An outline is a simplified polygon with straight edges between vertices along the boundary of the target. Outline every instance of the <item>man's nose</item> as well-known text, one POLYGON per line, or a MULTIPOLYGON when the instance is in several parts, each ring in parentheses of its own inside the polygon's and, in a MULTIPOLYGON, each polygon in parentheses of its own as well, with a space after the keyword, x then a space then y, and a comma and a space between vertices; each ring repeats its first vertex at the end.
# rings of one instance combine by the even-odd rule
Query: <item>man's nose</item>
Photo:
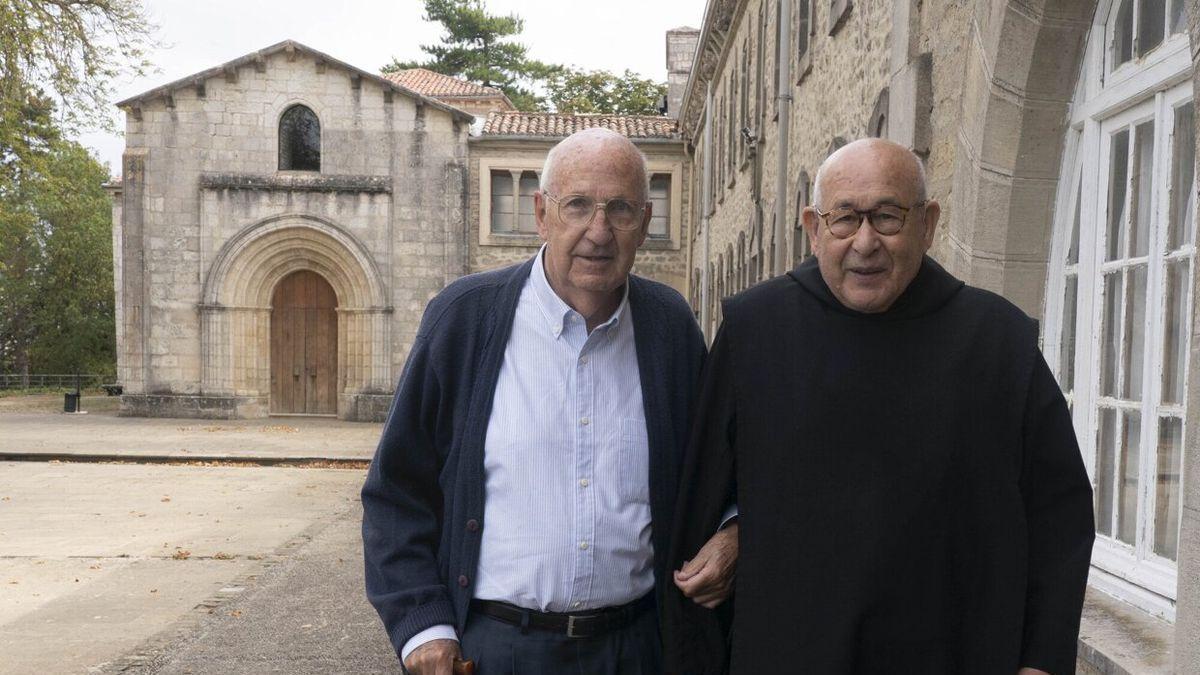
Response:
POLYGON ((873 227, 868 216, 863 214, 860 220, 860 224, 858 229, 852 237, 852 247, 856 253, 866 256, 874 252, 881 244, 880 236, 873 227))
POLYGON ((587 229, 587 235, 590 240, 596 243, 605 243, 614 237, 613 228, 609 225, 606 209, 598 205, 593 218, 587 229))

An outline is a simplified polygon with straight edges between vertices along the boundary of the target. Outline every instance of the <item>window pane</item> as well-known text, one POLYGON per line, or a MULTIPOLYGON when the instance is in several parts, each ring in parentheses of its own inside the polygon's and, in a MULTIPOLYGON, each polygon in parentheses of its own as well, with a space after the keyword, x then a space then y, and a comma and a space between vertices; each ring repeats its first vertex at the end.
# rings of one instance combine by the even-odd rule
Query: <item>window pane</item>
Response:
POLYGON ((1165 0, 1141 0, 1139 8, 1138 33, 1138 55, 1142 56, 1162 43, 1165 24, 1165 0))
POLYGON ((1117 17, 1112 28, 1113 33, 1110 37, 1111 51, 1111 68, 1115 68, 1132 58, 1132 32, 1133 24, 1132 7, 1134 0, 1118 0, 1121 4, 1117 17))
POLYGON ((797 48, 797 54, 802 57, 808 50, 808 44, 810 29, 810 0, 801 0, 797 3, 796 10, 798 17, 798 26, 796 34, 797 48))
POLYGON ((1169 404, 1184 404, 1184 371, 1186 360, 1187 335, 1186 315, 1188 291, 1188 275, 1189 261, 1185 259, 1168 261, 1165 268, 1166 286, 1164 332, 1162 402, 1169 404))
POLYGON ((1173 0, 1172 7, 1171 32, 1173 34, 1183 32, 1187 29, 1186 21, 1187 17, 1185 9, 1185 0, 1173 0))
POLYGON ((1172 142, 1172 169, 1170 222, 1168 236, 1168 250, 1175 250, 1193 241, 1193 225, 1195 205, 1194 165, 1195 161, 1195 151, 1194 138, 1195 134, 1194 105, 1190 102, 1176 109, 1172 142))
POLYGON ((1148 254, 1152 212, 1154 125, 1153 120, 1137 126, 1135 130, 1135 155, 1132 165, 1134 173, 1131 178, 1134 217, 1131 223, 1130 241, 1132 248, 1129 257, 1140 257, 1148 254))
POLYGON ((1125 249, 1122 242, 1126 218, 1126 193, 1128 174, 1129 130, 1123 130, 1113 136, 1111 141, 1112 145, 1110 154, 1108 216, 1108 222, 1106 243, 1107 251, 1106 260, 1114 260, 1122 257, 1125 249))
POLYGON ((1121 462, 1120 481, 1118 485, 1118 494, 1117 539, 1134 546, 1137 522, 1137 503, 1139 462, 1140 414, 1135 411, 1125 411, 1121 446, 1120 450, 1121 462))
POLYGON ((1060 372, 1060 385, 1064 392, 1069 392, 1073 390, 1074 372, 1075 337, 1075 326, 1077 311, 1077 294, 1078 278, 1073 275, 1066 278, 1062 318, 1059 372, 1060 372))
POLYGON ((1076 205, 1072 222, 1070 240, 1066 263, 1068 265, 1075 265, 1078 261, 1079 238, 1082 196, 1081 193, 1082 179, 1076 187, 1076 205))
POLYGON ((320 171, 320 128, 319 121, 314 112, 304 105, 294 105, 285 111, 280 119, 278 145, 278 170, 320 171))
POLYGON ((491 223, 493 232, 509 233, 513 232, 513 182, 511 174, 507 171, 491 171, 491 223))
POLYGON ((537 174, 532 171, 525 171, 520 175, 518 206, 518 218, 517 231, 523 233, 536 233, 534 195, 539 186, 537 174))
POLYGON ((1117 382, 1116 369, 1120 334, 1117 327, 1121 318, 1121 301, 1123 289, 1123 277, 1120 271, 1108 274, 1104 278, 1104 302, 1102 358, 1101 379, 1101 395, 1114 397, 1117 393, 1117 382))
POLYGON ((1145 326, 1147 267, 1145 264, 1136 266, 1129 270, 1126 288, 1127 294, 1125 305, 1124 350, 1123 369, 1124 380, 1122 391, 1126 399, 1136 401, 1141 399, 1143 374, 1142 370, 1145 347, 1144 330, 1145 326))
POLYGON ((1100 409, 1100 423, 1097 436, 1096 494, 1096 529, 1099 534, 1112 536, 1113 490, 1116 449, 1116 409, 1100 409))
POLYGON ((654 174, 651 178, 649 195, 652 206, 652 216, 649 228, 649 236, 665 238, 671 236, 669 227, 671 195, 670 175, 662 174, 654 174))
POLYGON ((1160 420, 1157 463, 1155 512, 1154 523, 1154 551, 1159 555, 1173 560, 1177 560, 1178 533, 1181 503, 1180 498, 1181 460, 1183 445, 1183 428, 1181 419, 1173 417, 1165 417, 1160 420))

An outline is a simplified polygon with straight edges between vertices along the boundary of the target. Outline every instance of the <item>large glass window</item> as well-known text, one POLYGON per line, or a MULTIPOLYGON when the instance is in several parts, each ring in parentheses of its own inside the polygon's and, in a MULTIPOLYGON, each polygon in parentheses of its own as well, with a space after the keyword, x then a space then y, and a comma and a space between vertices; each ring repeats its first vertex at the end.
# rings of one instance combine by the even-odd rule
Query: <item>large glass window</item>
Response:
POLYGON ((1184 389, 1195 251, 1195 116, 1190 80, 1170 87, 1191 65, 1186 35, 1179 34, 1182 5, 1178 1, 1124 0, 1114 3, 1108 18, 1093 29, 1073 110, 1060 186, 1046 312, 1046 354, 1069 402, 1082 449, 1093 480, 1097 535, 1092 582, 1157 614, 1173 619, 1176 588, 1185 413, 1184 389), (1159 47, 1154 70, 1140 57, 1159 47), (1127 76, 1105 79, 1102 74, 1119 65, 1127 76))

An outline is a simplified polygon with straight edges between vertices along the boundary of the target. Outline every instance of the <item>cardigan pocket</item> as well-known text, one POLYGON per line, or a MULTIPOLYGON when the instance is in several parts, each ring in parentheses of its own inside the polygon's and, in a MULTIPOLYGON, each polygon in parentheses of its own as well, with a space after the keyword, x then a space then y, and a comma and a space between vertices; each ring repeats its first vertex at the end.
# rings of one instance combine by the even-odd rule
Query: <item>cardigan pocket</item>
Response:
POLYGON ((621 494, 623 500, 649 504, 649 458, 648 437, 645 420, 638 418, 622 418, 620 440, 620 466, 619 470, 621 494))

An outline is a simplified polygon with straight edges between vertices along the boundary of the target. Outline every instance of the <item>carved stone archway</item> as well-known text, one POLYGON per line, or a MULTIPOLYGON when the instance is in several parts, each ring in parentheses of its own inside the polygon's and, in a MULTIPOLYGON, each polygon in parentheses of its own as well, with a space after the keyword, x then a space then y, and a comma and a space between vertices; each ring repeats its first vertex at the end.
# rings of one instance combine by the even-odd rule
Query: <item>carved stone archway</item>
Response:
POLYGON ((333 223, 311 216, 292 215, 269 218, 243 230, 220 249, 205 281, 200 309, 201 323, 202 392, 206 395, 238 398, 242 415, 265 415, 270 388, 270 306, 273 289, 285 276, 301 270, 314 271, 330 283, 337 297, 338 326, 337 383, 339 416, 347 417, 355 395, 387 392, 390 387, 390 371, 387 361, 391 313, 382 279, 370 254, 352 235, 333 223))

